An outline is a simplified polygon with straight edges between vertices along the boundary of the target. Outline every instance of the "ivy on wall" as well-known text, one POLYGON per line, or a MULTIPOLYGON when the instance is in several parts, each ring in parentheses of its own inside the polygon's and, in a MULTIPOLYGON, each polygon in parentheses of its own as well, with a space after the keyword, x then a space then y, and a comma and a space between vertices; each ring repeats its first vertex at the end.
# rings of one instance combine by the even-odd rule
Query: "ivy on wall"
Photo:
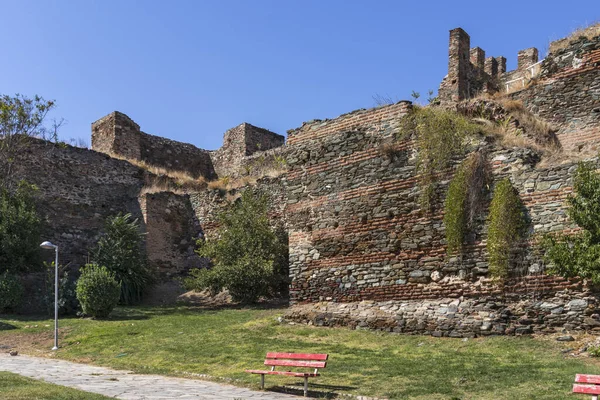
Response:
POLYGON ((444 207, 445 211, 444 216, 444 222, 448 253, 454 253, 461 252, 462 248, 467 232, 472 226, 476 217, 481 211, 483 207, 485 193, 489 180, 489 169, 486 162, 485 155, 481 152, 474 152, 461 163, 449 185, 448 192, 445 201, 444 207))
POLYGON ((489 255, 489 273, 491 277, 501 279, 508 277, 510 261, 510 256, 515 246, 523 237, 525 233, 525 217, 523 209, 523 205, 517 191, 512 185, 509 179, 505 178, 496 185, 490 206, 490 210, 488 218, 488 231, 487 248, 489 255))
POLYGON ((466 138, 481 132, 481 127, 454 111, 433 107, 413 107, 412 111, 401 120, 397 139, 415 138, 417 146, 417 173, 421 190, 420 203, 422 210, 430 211, 432 207, 432 202, 435 192, 436 174, 449 167, 452 159, 463 154, 466 150, 466 138))

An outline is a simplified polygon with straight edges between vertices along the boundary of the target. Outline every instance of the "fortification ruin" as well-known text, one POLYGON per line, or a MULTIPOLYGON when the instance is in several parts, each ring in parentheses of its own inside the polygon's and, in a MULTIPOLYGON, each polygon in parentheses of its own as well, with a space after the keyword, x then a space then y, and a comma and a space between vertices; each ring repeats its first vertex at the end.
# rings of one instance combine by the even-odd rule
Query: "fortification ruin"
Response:
POLYGON ((414 139, 396 140, 398 125, 414 106, 407 101, 366 110, 358 110, 330 120, 314 120, 290 131, 285 145, 283 136, 245 123, 226 132, 223 148, 212 152, 144 133, 126 114, 114 112, 92 124, 92 150, 60 148, 40 141, 23 156, 22 173, 43 189, 42 208, 49 221, 49 239, 70 250, 69 259, 81 264, 105 217, 118 211, 128 211, 142 219, 147 233, 151 266, 166 276, 177 275, 201 264, 193 252, 193 238, 212 235, 216 214, 245 184, 271 193, 273 215, 287 225, 290 243, 290 309, 285 318, 322 325, 338 325, 456 337, 480 335, 549 332, 559 329, 592 329, 600 327, 597 299, 583 281, 546 275, 535 241, 540 233, 575 230, 565 215, 565 199, 572 191, 572 177, 578 159, 595 154, 600 140, 600 36, 576 38, 539 62, 536 48, 519 51, 517 70, 507 72, 505 57, 487 57, 481 48, 470 48, 470 37, 461 27, 450 31, 448 74, 440 85, 438 100, 445 107, 470 107, 470 100, 502 109, 495 99, 520 100, 529 113, 549 123, 564 155, 559 163, 540 164, 541 152, 534 146, 509 146, 483 139, 472 146, 485 151, 495 182, 507 176, 517 189, 530 217, 529 234, 509 280, 501 287, 489 279, 484 215, 479 219, 461 257, 447 255, 441 208, 453 169, 439 175, 435 213, 423 213, 418 202, 419 192, 414 139), (201 181, 253 177, 235 189, 187 189, 184 194, 169 192, 144 193, 143 188, 157 177, 145 165, 182 172, 201 181), (284 158, 286 166, 269 175, 266 167, 284 158), (58 184, 50 188, 44 176, 51 173, 58 184))

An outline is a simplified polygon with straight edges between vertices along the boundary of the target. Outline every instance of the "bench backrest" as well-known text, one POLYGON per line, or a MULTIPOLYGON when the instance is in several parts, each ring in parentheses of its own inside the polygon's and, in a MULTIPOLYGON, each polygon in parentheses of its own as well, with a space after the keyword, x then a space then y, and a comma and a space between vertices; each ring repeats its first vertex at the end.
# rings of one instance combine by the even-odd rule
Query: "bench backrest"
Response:
POLYGON ((326 367, 326 361, 328 358, 328 354, 318 354, 296 353, 288 353, 268 352, 264 364, 265 365, 273 367, 279 366, 305 368, 312 368, 317 369, 326 367))
POLYGON ((577 393, 597 395, 600 394, 600 375, 595 375, 577 374, 575 380, 576 384, 573 385, 573 393, 577 393))

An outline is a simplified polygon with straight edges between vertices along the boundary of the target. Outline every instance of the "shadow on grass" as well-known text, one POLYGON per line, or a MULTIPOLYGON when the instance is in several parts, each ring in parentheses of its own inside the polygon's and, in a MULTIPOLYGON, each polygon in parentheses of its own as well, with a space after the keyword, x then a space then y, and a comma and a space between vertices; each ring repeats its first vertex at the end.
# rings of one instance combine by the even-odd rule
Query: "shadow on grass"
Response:
MULTIPOLYGON (((288 386, 274 386, 265 390, 269 392, 282 393, 294 395, 302 397, 304 393, 302 388, 303 384, 299 384, 299 388, 288 386)), ((309 383, 308 397, 313 398, 335 399, 341 396, 337 393, 314 390, 309 383)))
POLYGON ((7 330, 17 329, 17 327, 13 325, 0 321, 0 331, 7 330))

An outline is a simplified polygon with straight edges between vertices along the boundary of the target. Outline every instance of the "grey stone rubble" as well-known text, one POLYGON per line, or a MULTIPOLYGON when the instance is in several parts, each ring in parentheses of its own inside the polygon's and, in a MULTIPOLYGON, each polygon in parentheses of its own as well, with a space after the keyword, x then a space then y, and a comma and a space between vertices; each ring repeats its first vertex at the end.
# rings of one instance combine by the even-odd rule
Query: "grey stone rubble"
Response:
POLYGON ((5 353, 0 353, 0 370, 14 373, 55 384, 125 400, 206 399, 293 399, 298 397, 293 395, 263 391, 255 391, 243 388, 206 381, 150 375, 142 375, 120 370, 114 370, 107 368, 74 363, 60 360, 23 356, 12 357, 5 353))

